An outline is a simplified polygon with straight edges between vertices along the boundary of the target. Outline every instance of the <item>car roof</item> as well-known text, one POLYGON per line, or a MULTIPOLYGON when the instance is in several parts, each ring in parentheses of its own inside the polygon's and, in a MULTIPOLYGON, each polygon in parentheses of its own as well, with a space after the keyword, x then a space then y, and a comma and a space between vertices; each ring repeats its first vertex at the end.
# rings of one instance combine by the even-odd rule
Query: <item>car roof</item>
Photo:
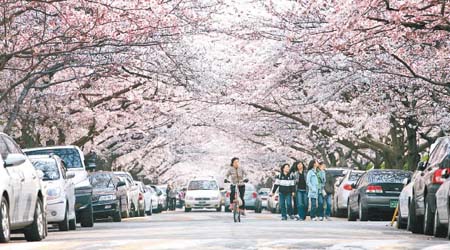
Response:
POLYGON ((42 150, 59 149, 79 149, 79 147, 74 145, 67 145, 63 146, 57 146, 43 147, 39 147, 23 149, 24 152, 31 151, 42 150))

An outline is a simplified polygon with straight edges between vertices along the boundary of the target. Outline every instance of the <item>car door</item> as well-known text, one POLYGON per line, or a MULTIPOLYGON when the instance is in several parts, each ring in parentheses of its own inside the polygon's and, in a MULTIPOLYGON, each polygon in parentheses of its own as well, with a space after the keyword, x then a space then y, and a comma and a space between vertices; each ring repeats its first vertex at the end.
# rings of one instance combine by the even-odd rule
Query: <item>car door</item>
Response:
POLYGON ((359 191, 362 185, 363 181, 366 176, 367 175, 362 175, 357 182, 355 187, 351 192, 349 197, 349 201, 351 208, 352 211, 357 211, 359 205, 358 204, 359 191))
MULTIPOLYGON (((7 167, 5 165, 5 171, 9 176, 9 186, 11 193, 9 193, 10 207, 10 218, 12 226, 23 221, 23 215, 24 211, 18 209, 22 206, 20 205, 22 186, 23 174, 19 166, 15 166, 7 167), (22 212, 22 217, 21 215, 22 212)), ((3 159, 6 159, 10 152, 2 136, 0 136, 0 153, 3 159)))
MULTIPOLYGON (((22 175, 21 183, 22 185, 21 190, 20 205, 19 209, 20 213, 23 217, 23 221, 29 222, 33 221, 37 198, 37 192, 40 188, 40 180, 37 173, 35 169, 29 160, 27 160, 22 164, 18 166, 22 175)), ((24 154, 20 148, 11 138, 4 136, 3 138, 10 152, 16 154, 24 154)))
POLYGON ((67 176, 67 171, 64 165, 60 159, 57 160, 58 167, 60 170, 64 183, 64 189, 67 196, 69 211, 69 218, 74 218, 75 216, 75 186, 73 182, 73 179, 68 179, 67 176))

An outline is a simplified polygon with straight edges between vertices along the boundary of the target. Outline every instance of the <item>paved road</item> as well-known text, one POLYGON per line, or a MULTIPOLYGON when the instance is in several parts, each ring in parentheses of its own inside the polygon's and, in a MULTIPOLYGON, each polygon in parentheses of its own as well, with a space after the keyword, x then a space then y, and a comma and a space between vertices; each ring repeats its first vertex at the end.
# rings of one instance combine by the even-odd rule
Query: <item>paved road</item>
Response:
POLYGON ((0 245, 0 249, 23 250, 69 250, 73 249, 82 250, 105 250, 188 249, 313 249, 425 249, 431 250, 438 249, 450 249, 450 241, 421 235, 416 235, 390 227, 388 222, 348 222, 342 219, 335 219, 330 222, 313 222, 281 221, 278 216, 266 213, 260 214, 249 213, 240 225, 232 222, 231 214, 227 213, 205 212, 198 212, 186 213, 178 211, 154 215, 150 217, 127 219, 120 223, 105 222, 97 223, 93 229, 79 228, 74 232, 50 232, 49 237, 43 242, 31 243, 25 242, 21 236, 14 238, 12 243, 5 245, 0 245))

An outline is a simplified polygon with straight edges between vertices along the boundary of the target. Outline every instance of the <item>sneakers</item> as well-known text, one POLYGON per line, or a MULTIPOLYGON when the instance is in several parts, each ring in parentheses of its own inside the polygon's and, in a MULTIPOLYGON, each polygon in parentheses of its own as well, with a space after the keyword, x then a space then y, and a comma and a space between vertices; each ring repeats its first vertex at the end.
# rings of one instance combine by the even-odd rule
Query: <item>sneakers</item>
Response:
POLYGON ((293 220, 295 219, 295 216, 291 215, 290 214, 290 219, 293 220))
POLYGON ((322 217, 320 217, 320 221, 323 221, 325 219, 322 217))
POLYGON ((328 221, 332 221, 332 219, 330 217, 326 217, 327 222, 328 221))
POLYGON ((282 217, 281 221, 282 220, 283 221, 287 221, 287 217, 282 217))
POLYGON ((317 217, 315 217, 310 220, 314 221, 317 221, 317 217))

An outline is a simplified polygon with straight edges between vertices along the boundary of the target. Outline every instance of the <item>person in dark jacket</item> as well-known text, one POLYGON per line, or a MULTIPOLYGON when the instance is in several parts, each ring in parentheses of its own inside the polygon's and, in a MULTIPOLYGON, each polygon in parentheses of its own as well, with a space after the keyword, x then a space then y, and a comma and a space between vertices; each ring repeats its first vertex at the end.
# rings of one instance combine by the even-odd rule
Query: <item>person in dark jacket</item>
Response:
POLYGON ((295 190, 295 182, 294 178, 290 173, 290 168, 289 164, 283 164, 280 173, 276 178, 275 184, 272 191, 272 197, 279 188, 279 200, 282 218, 282 220, 287 220, 287 215, 289 215, 291 219, 294 219, 292 208, 292 195, 295 190))
POLYGON ((307 187, 306 178, 307 180, 307 171, 303 163, 299 161, 299 162, 294 163, 295 168, 296 168, 294 172, 293 171, 293 176, 295 180, 296 186, 295 197, 297 208, 298 215, 297 220, 303 221, 305 220, 308 206, 307 187))
POLYGON ((325 164, 322 164, 321 167, 322 171, 325 171, 325 185, 324 189, 326 194, 324 197, 324 202, 326 205, 325 213, 325 217, 327 220, 331 220, 331 214, 332 198, 334 194, 334 185, 335 179, 331 172, 327 171, 325 164))

